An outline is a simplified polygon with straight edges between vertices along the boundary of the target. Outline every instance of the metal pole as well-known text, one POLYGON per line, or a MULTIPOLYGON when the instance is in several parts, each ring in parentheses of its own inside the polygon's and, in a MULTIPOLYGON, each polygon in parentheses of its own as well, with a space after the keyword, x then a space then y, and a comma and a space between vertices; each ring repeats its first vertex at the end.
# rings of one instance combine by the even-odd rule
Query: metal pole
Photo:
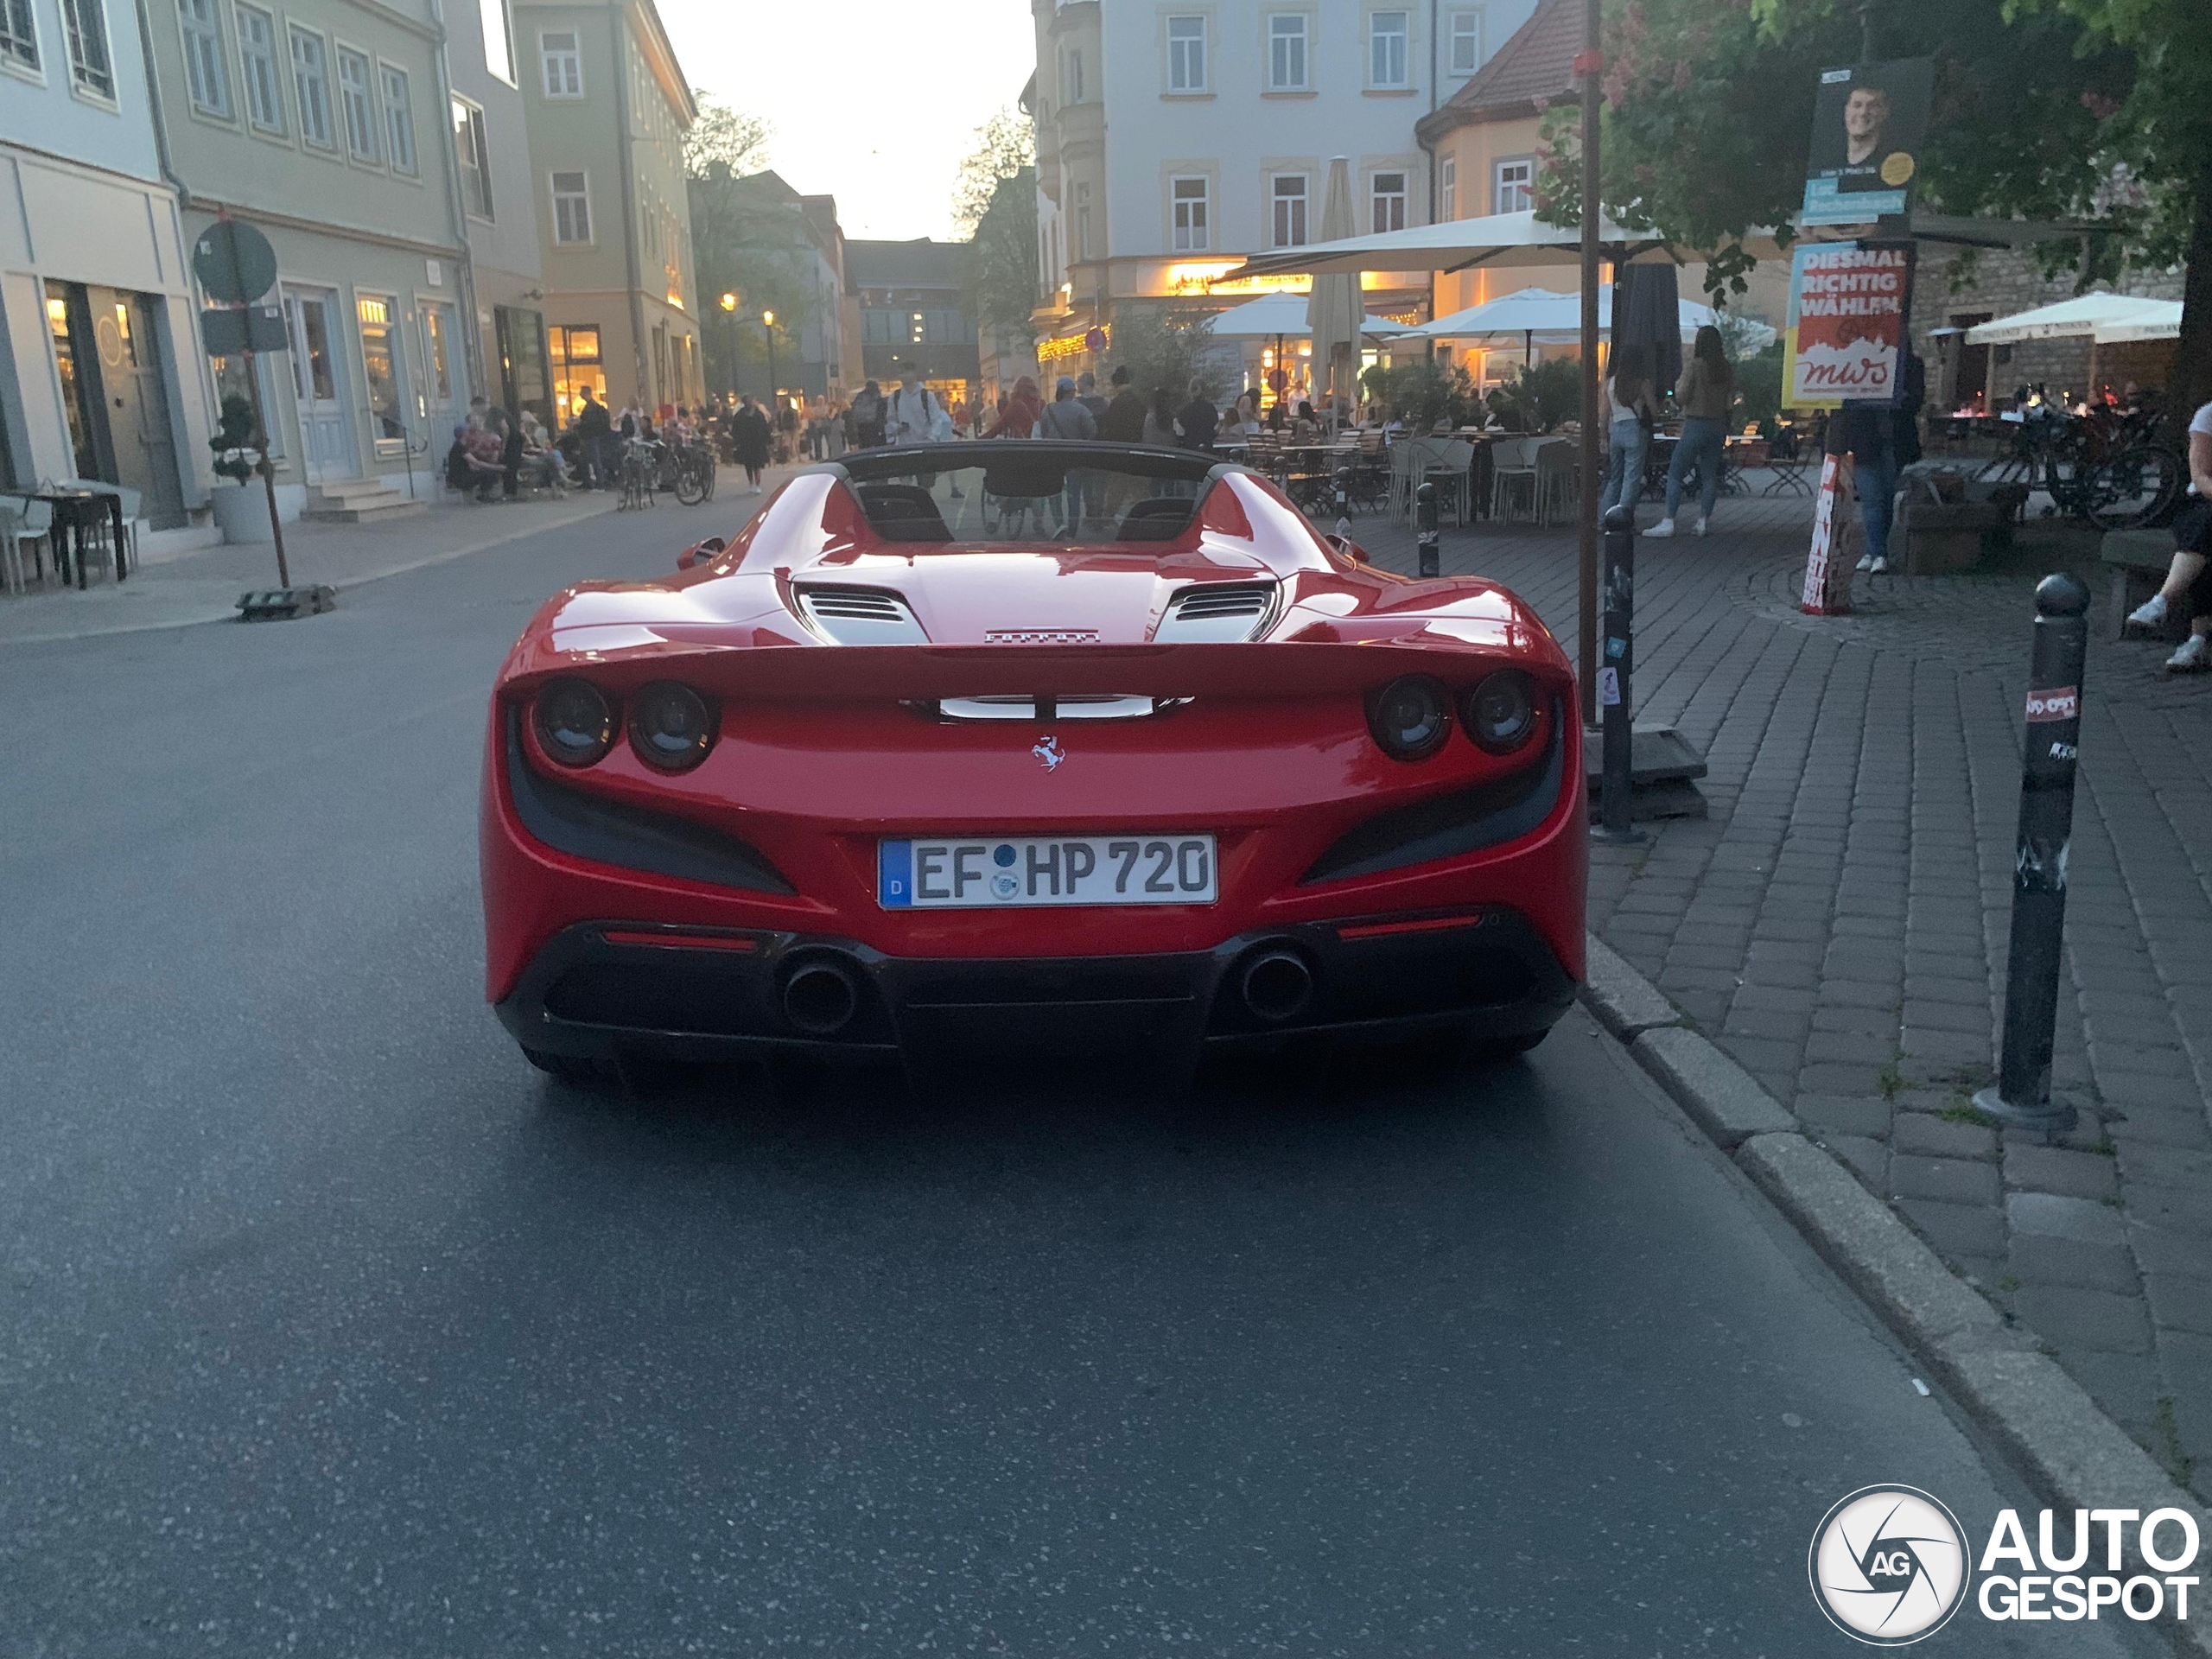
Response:
POLYGON ((1579 520, 1579 668, 1583 720, 1586 727, 1595 718, 1599 528, 1598 501, 1603 479, 1599 363, 1599 103, 1602 73, 1600 49, 1601 0, 1586 0, 1583 48, 1573 64, 1580 77, 1582 168, 1580 265, 1581 298, 1580 340, 1583 385, 1580 456, 1581 484, 1579 520))
POLYGON ((2085 584, 2069 574, 2044 577, 2037 588, 2016 853, 2014 890, 1999 1083, 1974 1096, 1974 1107, 2005 1124, 2055 1134, 2073 1128, 2076 1115, 2071 1104, 2051 1102, 2051 1071, 2056 1001, 2062 970, 2063 933, 2090 594, 2085 584))
POLYGON ((1604 521, 1605 566, 1603 661, 1596 677, 1602 721, 1601 823, 1592 836, 1611 844, 1637 844, 1649 838, 1632 823, 1632 644, 1635 530, 1634 508, 1618 505, 1609 511, 1604 521))
POLYGON ((1425 579, 1440 576, 1440 556, 1437 491, 1434 484, 1424 482, 1416 489, 1418 557, 1418 575, 1425 579))

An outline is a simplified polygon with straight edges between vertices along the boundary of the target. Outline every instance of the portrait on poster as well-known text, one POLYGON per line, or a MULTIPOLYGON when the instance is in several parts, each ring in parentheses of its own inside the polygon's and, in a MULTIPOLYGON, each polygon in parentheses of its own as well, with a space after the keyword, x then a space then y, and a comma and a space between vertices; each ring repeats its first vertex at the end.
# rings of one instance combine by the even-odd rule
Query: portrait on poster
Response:
POLYGON ((1822 71, 1817 98, 1802 218, 1805 224, 1863 224, 1908 210, 1927 129, 1933 83, 1932 60, 1915 59, 1822 71))

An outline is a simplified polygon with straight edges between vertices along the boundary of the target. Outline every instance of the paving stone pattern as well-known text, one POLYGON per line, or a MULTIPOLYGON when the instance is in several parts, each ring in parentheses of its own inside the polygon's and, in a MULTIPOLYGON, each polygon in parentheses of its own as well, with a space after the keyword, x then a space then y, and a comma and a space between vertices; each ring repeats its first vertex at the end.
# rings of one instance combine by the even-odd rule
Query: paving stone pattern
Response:
MULTIPOLYGON (((2035 1332, 2110 1414, 2199 1496, 2212 1500, 2212 677, 2167 680, 2158 671, 2169 646, 2116 640, 2088 537, 2031 524, 2004 572, 1918 580, 1859 578, 1853 616, 1811 619, 1795 607, 1810 528, 1807 501, 1759 496, 1724 499, 1709 537, 1638 541, 1637 714, 1677 728, 1707 756, 1709 817, 1663 823, 1647 848, 1594 851, 1590 924, 2014 1319, 2035 1332), (2082 1122, 2056 1147, 1977 1121, 1967 1096, 1992 1077, 2006 954, 2033 582, 2060 563, 2089 575, 2094 604, 2054 1078, 2082 1122)), ((1487 524, 1443 533, 1446 570, 1497 576, 1530 601, 1573 652, 1578 608, 1573 531, 1487 524)), ((1414 569, 1412 532, 1367 517, 1352 531, 1383 569, 1414 569)))

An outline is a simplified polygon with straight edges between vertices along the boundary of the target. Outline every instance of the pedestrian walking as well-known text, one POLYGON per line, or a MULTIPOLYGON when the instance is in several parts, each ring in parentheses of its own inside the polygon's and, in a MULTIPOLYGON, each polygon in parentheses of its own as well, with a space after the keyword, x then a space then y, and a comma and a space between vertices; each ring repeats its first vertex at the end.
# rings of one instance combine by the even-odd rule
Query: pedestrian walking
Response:
POLYGON ((1090 441, 1096 437, 1096 424, 1090 410, 1077 399, 1076 381, 1065 374, 1056 383, 1054 402, 1046 407, 1039 419, 1038 436, 1051 440, 1073 442, 1090 441))
POLYGON ((1607 478, 1598 505, 1600 518, 1615 504, 1632 509, 1642 494, 1644 465, 1651 429, 1659 411, 1650 372, 1651 349, 1647 344, 1630 343, 1615 348, 1611 373, 1605 384, 1610 463, 1607 478))
POLYGON ((871 378, 855 397, 849 410, 851 447, 857 448, 880 447, 885 442, 885 415, 883 397, 878 382, 871 378))
POLYGON ((1189 401, 1177 411, 1176 420, 1181 429, 1183 448, 1211 453, 1219 413, 1202 380, 1193 378, 1189 386, 1189 401))
POLYGON ((760 493, 763 471, 769 462, 772 436, 767 417, 750 394, 746 394, 731 423, 734 460, 746 471, 748 485, 747 493, 760 493))
POLYGON ((1706 535, 1718 493, 1727 421, 1736 397, 1734 375, 1718 328, 1708 325, 1697 329, 1691 359, 1676 392, 1685 419, 1668 470, 1664 517, 1645 534, 1662 537, 1674 535, 1685 480, 1693 464, 1699 468, 1700 515, 1693 527, 1695 534, 1706 535))
POLYGON ((1102 440, 1122 443, 1143 443, 1146 406, 1144 397, 1134 389, 1132 371, 1125 364, 1114 369, 1110 381, 1115 391, 1104 415, 1098 419, 1098 435, 1102 440))
POLYGON ((2189 425, 2188 461, 2190 480, 2183 505, 2171 525, 2176 549, 2167 576, 2159 592, 2126 619, 2129 630, 2156 629, 2164 624, 2172 607, 2186 606, 2190 620, 2190 633, 2164 664, 2170 673, 2212 671, 2212 401, 2197 409, 2189 425))
POLYGON ((1907 349, 1900 362, 1901 399, 1893 409, 1873 408, 1860 412, 1866 419, 1850 424, 1857 454, 1862 448, 1875 459, 1859 461, 1855 480, 1868 546, 1856 564, 1858 572, 1885 575, 1888 569, 1888 537, 1893 524, 1895 494, 1900 473, 1921 459, 1918 416, 1925 397, 1925 365, 1922 358, 1907 349))
POLYGON ((1147 447, 1179 448, 1180 435, 1176 420, 1173 396, 1168 389, 1160 386, 1153 391, 1145 416, 1141 442, 1147 447))
POLYGON ((1034 378, 1024 375, 1018 378, 1012 393, 1006 400, 998 418, 983 435, 988 439, 1007 438, 1025 439, 1037 435, 1042 414, 1039 390, 1034 378))
POLYGON ((943 404, 931 394, 918 372, 912 372, 888 401, 884 423, 886 441, 893 447, 918 445, 931 442, 938 413, 943 404))
POLYGON ((1109 399, 1098 393, 1096 378, 1093 372, 1085 370, 1077 379, 1077 399, 1091 413, 1096 429, 1103 432, 1103 423, 1109 408, 1109 399))
POLYGON ((573 429, 581 446, 588 488, 603 490, 612 475, 613 468, 609 450, 613 423, 606 406, 596 400, 590 386, 581 387, 573 429))

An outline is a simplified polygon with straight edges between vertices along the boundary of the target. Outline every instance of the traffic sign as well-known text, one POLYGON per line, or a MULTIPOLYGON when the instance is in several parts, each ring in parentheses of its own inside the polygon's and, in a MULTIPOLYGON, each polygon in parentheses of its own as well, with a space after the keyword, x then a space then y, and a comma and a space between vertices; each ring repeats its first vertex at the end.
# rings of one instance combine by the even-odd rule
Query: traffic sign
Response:
POLYGON ((209 226, 194 243, 193 269, 210 298, 220 304, 249 305, 259 300, 276 283, 277 270, 276 253, 267 239, 255 226, 226 218, 209 226))
POLYGON ((200 315, 201 334, 206 353, 212 357, 225 357, 247 351, 257 353, 283 353, 288 349, 289 340, 279 308, 275 305, 204 309, 200 315))

